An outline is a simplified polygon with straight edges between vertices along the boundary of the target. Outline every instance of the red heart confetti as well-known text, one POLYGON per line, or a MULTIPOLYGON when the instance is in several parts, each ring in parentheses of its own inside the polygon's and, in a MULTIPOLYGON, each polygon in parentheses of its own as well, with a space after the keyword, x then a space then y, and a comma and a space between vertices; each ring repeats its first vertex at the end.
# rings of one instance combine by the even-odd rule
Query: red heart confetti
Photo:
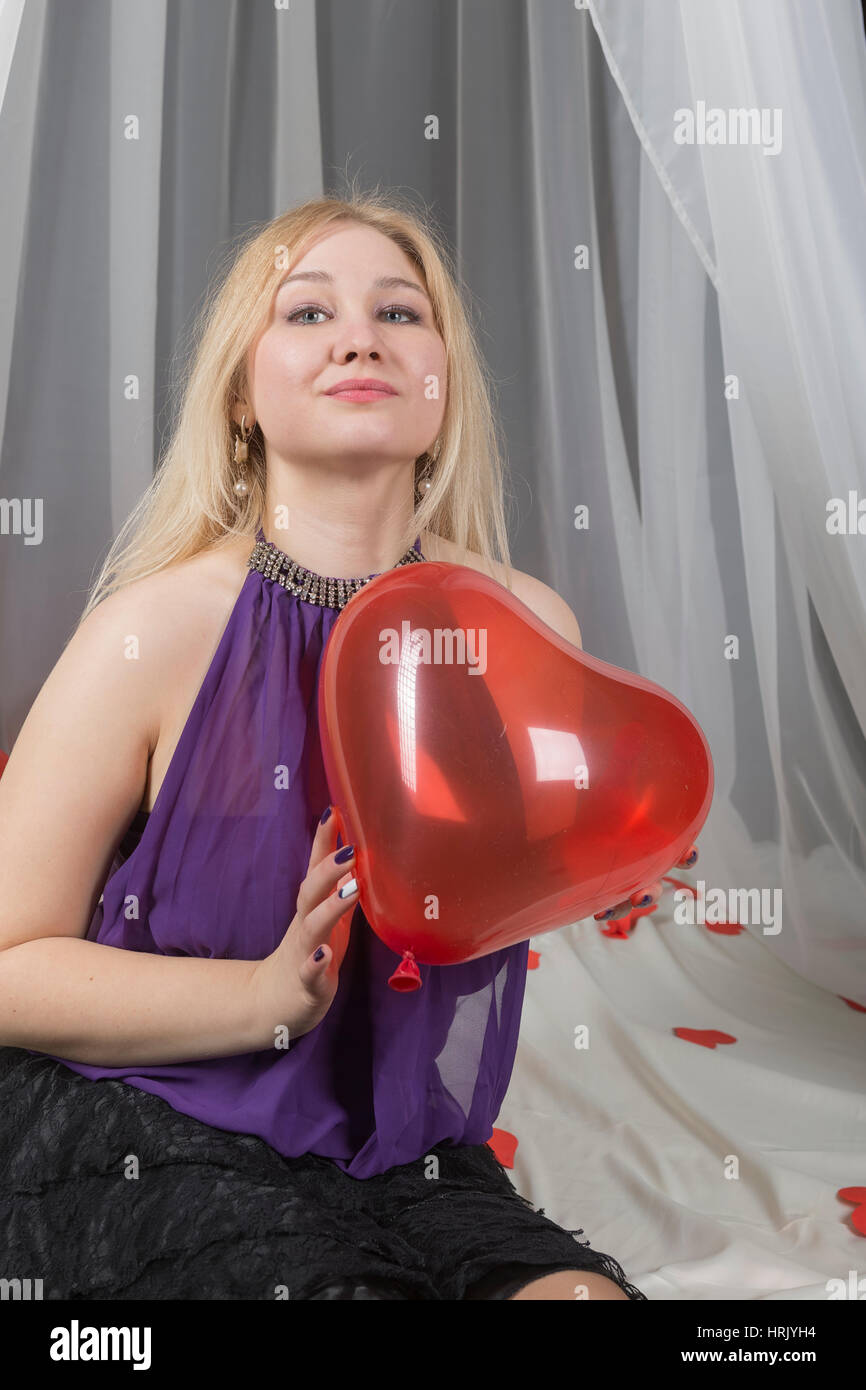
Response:
POLYGON ((514 1156, 518 1143, 516 1136, 508 1131, 494 1127, 492 1136, 487 1142, 502 1165, 507 1168, 514 1168, 514 1156))
POLYGON ((866 1236, 866 1187, 856 1187, 840 1188, 836 1194, 839 1199, 857 1204, 851 1216, 852 1225, 858 1234, 866 1236))
POLYGON ((737 1038, 727 1033, 712 1029, 698 1029, 677 1027, 672 1030, 677 1037, 712 1049, 719 1043, 728 1044, 736 1042, 737 1038))

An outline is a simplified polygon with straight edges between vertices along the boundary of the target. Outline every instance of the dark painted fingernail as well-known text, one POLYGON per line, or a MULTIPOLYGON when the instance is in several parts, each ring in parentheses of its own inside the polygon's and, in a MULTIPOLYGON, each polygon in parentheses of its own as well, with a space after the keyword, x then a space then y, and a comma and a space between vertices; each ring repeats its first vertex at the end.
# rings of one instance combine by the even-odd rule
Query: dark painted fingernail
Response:
POLYGON ((640 901, 640 906, 645 905, 652 901, 652 895, 646 893, 640 901))
POLYGON ((354 845, 347 845, 337 852, 335 856, 335 862, 341 864, 346 862, 354 856, 354 845))
POLYGON ((314 954, 314 960, 319 961, 324 958, 325 953, 323 947, 320 946, 314 954))
POLYGON ((331 807, 329 804, 326 808, 320 818, 320 824, 323 824, 327 821, 331 814, 331 807))
POLYGON ((614 912, 614 907, 605 911, 599 915, 599 919, 602 920, 608 918, 614 912))
POLYGON ((691 853, 686 862, 688 866, 692 865, 697 859, 698 855, 698 851, 696 850, 691 853))

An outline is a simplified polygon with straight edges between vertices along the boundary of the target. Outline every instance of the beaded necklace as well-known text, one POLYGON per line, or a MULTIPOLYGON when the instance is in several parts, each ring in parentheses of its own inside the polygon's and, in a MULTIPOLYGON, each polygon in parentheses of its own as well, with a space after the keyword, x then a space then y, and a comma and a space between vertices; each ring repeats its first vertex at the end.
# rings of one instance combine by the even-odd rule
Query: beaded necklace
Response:
MULTIPOLYGON (((300 599, 323 607, 342 609, 353 595, 377 575, 358 578, 325 577, 304 567, 265 538, 260 527, 255 547, 248 561, 248 568, 261 572, 265 578, 273 580, 300 599)), ((412 545, 393 568, 424 561, 425 557, 412 545)))

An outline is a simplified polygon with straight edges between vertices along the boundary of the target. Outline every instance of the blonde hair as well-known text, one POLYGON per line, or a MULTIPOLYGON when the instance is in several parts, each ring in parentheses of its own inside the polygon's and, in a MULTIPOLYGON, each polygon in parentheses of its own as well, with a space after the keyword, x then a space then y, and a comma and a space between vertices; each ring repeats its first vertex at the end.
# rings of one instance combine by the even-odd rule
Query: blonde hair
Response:
POLYGON ((247 537, 252 550, 266 503, 265 441, 257 424, 250 438, 246 478, 250 492, 242 498, 234 492, 233 409, 250 398, 246 373, 247 350, 267 321, 279 283, 303 255, 308 244, 328 228, 348 220, 372 228, 391 238, 414 263, 431 298, 435 323, 446 347, 446 402, 435 468, 426 452, 415 461, 416 487, 430 468, 430 487, 421 496, 402 539, 405 550, 424 529, 506 567, 508 588, 511 584, 505 504, 503 451, 492 403, 492 382, 462 301, 469 291, 458 287, 448 250, 430 221, 389 194, 349 190, 347 198, 328 196, 306 202, 263 224, 256 224, 230 250, 191 326, 186 356, 190 366, 172 384, 170 396, 176 423, 155 475, 117 535, 90 590, 80 621, 104 598, 128 584, 191 557, 230 536, 247 537))

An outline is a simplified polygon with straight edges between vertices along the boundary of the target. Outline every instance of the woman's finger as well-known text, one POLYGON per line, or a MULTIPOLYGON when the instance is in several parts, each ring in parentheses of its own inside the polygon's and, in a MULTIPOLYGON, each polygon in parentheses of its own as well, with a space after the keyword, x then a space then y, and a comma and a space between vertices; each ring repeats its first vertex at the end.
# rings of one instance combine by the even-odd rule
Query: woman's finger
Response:
POLYGON ((315 831, 310 853, 307 872, 319 864, 336 849, 336 841, 338 830, 338 822, 332 808, 329 804, 325 809, 315 831))
POLYGON ((657 880, 632 895, 631 901, 632 907, 645 907, 657 903, 663 892, 664 886, 661 880, 657 880))
POLYGON ((341 872, 339 883, 332 886, 332 891, 321 897, 321 888, 317 895, 319 899, 315 904, 311 903, 305 912, 301 923, 300 940, 305 957, 314 956, 317 949, 323 948, 327 957, 330 953, 339 968, 347 947, 352 916, 359 900, 356 877, 351 873, 347 876, 341 872), (343 899, 339 895, 339 886, 345 890, 354 886, 343 899))
POLYGON ((638 908, 647 907, 657 902, 663 891, 663 884, 659 879, 643 889, 638 890, 627 900, 622 900, 604 912, 594 914, 595 920, 614 920, 638 908))
POLYGON ((297 916, 303 922, 333 893, 335 902, 331 906, 337 908, 342 901, 347 906, 358 899, 346 898, 338 900, 335 891, 342 880, 352 877, 356 864, 354 846, 348 845, 325 854, 317 864, 313 861, 321 854, 321 842, 317 831, 307 873, 300 885, 297 896, 297 916))
POLYGON ((612 920, 620 917, 631 911, 633 906, 630 900, 624 900, 615 904, 610 908, 603 912, 594 914, 594 920, 612 920))

